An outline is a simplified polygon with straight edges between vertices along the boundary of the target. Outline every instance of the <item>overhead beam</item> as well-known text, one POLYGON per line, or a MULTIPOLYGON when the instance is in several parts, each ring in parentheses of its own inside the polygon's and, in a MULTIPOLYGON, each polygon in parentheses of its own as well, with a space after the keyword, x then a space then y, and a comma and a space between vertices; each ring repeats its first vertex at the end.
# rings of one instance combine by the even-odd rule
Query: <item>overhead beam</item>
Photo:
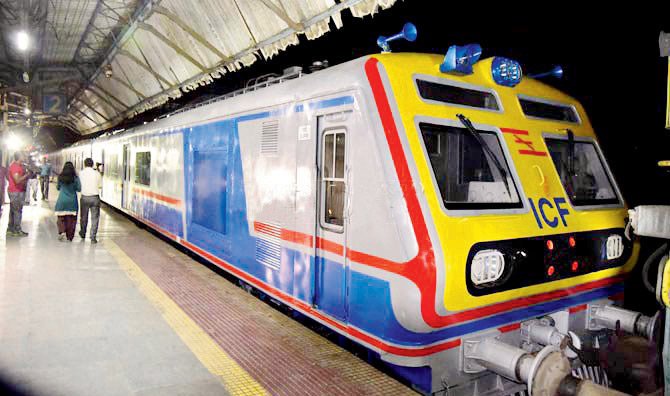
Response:
POLYGON ((190 35, 197 41, 208 49, 212 52, 221 60, 227 61, 230 58, 224 54, 217 48, 209 42, 206 38, 190 27, 188 23, 184 22, 179 16, 173 13, 166 8, 161 6, 154 6, 154 10, 155 12, 164 16, 169 19, 169 21, 175 24, 190 35))
POLYGON ((304 24, 295 21, 291 18, 290 18, 286 12, 278 7, 273 3, 269 0, 258 0, 269 9, 292 29, 297 32, 301 32, 305 30, 304 24))
POLYGON ((114 104, 103 95, 102 95, 94 90, 93 90, 91 86, 90 85, 87 89, 87 90, 106 103, 113 109, 118 113, 127 110, 127 107, 124 106, 119 109, 118 104, 114 104))
POLYGON ((202 64, 195 59, 189 54, 184 50, 173 42, 154 27, 147 23, 143 22, 139 22, 138 27, 145 31, 149 32, 161 40, 165 44, 171 48, 181 56, 191 63, 204 72, 207 68, 202 64))
POLYGON ((123 49, 118 50, 118 54, 123 56, 131 60, 146 71, 148 72, 158 80, 160 86, 161 81, 169 87, 175 84, 173 82, 169 81, 153 70, 150 66, 145 63, 128 51, 123 49))
POLYGON ((130 85, 126 82, 116 76, 112 75, 111 78, 112 79, 117 82, 121 84, 125 87, 134 92, 140 99, 141 100, 146 99, 146 96, 142 93, 130 85))
POLYGON ((32 83, 28 84, 18 85, 2 88, 0 90, 0 94, 10 92, 22 92, 36 88, 48 86, 59 85, 74 81, 80 82, 83 81, 79 78, 70 78, 68 79, 59 79, 45 80, 32 83))
POLYGON ((95 27, 94 23, 99 14, 100 16, 101 7, 106 6, 102 0, 97 0, 97 2, 94 10, 81 37, 74 55, 74 59, 78 59, 80 57, 80 53, 84 45, 85 41, 89 34, 95 27))
POLYGON ((72 109, 76 111, 82 115, 87 118, 94 123, 94 126, 96 126, 100 125, 97 121, 93 119, 88 115, 84 112, 79 109, 75 106, 72 106, 72 109))
POLYGON ((86 100, 85 100, 81 97, 77 99, 79 100, 78 101, 88 107, 96 113, 102 118, 106 121, 108 121, 110 120, 106 115, 102 113, 93 106, 86 100))
POLYGON ((129 106, 127 104, 119 99, 114 95, 102 87, 98 84, 94 82, 89 85, 89 88, 94 87, 98 90, 100 91, 108 97, 112 99, 119 104, 128 110, 129 106))

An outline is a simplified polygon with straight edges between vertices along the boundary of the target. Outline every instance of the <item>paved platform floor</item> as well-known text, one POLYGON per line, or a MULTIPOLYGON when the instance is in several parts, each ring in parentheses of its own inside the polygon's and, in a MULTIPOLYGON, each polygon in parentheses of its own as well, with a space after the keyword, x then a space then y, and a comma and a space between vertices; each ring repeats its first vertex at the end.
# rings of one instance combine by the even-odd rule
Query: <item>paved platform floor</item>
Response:
POLYGON ((28 393, 38 395, 270 395, 391 395, 414 394, 411 390, 251 295, 112 209, 103 208, 97 246, 76 236, 74 242, 58 242, 52 202, 24 207, 24 230, 31 234, 25 238, 5 237, 8 206, 4 206, 0 226, 0 375, 28 393))

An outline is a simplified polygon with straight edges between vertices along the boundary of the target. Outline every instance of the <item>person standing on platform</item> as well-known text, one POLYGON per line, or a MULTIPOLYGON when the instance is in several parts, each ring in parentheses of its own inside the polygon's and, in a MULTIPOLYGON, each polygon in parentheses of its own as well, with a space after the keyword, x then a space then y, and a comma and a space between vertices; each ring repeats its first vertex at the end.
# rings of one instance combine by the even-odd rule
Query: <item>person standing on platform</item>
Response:
POLYGON ((51 173, 52 169, 49 160, 45 158, 40 168, 40 184, 42 195, 42 200, 48 200, 49 190, 49 185, 51 173))
POLYGON ((64 165, 62 171, 58 177, 57 189, 59 190, 59 195, 55 207, 55 213, 58 218, 57 222, 59 237, 60 242, 66 239, 71 242, 74 238, 78 208, 77 192, 81 191, 81 185, 79 177, 77 176, 72 162, 67 161, 64 165))
POLYGON ((37 178, 37 172, 36 174, 37 169, 31 168, 27 171, 30 175, 28 179, 27 194, 26 200, 28 204, 37 204, 37 194, 39 186, 39 182, 37 178), (29 198, 32 197, 32 200, 29 198))
POLYGON ((94 164, 92 158, 86 158, 84 162, 85 167, 80 174, 81 181, 80 216, 80 230, 79 234, 82 239, 85 239, 86 232, 88 224, 89 210, 91 215, 91 222, 90 239, 93 244, 98 243, 96 238, 98 227, 100 211, 100 199, 99 195, 102 181, 101 175, 97 170, 93 168, 94 164))
POLYGON ((25 232, 21 229, 22 218, 22 212, 25 199, 27 179, 30 175, 23 166, 23 153, 19 152, 14 152, 14 161, 9 165, 7 177, 8 182, 8 193, 10 201, 10 210, 7 233, 8 236, 19 236, 23 237, 29 234, 25 232))

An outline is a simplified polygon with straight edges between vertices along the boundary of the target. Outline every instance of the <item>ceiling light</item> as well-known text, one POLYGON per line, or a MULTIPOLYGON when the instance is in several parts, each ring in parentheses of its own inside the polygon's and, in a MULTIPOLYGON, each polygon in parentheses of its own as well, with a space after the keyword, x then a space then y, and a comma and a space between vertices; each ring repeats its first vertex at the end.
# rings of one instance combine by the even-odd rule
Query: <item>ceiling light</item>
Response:
POLYGON ((20 149, 23 143, 21 138, 13 134, 11 134, 6 138, 5 143, 8 149, 12 151, 15 151, 20 149))
POLYGON ((27 51, 30 46, 30 37, 27 32, 23 31, 19 31, 16 36, 16 41, 17 49, 23 52, 23 51, 27 51))

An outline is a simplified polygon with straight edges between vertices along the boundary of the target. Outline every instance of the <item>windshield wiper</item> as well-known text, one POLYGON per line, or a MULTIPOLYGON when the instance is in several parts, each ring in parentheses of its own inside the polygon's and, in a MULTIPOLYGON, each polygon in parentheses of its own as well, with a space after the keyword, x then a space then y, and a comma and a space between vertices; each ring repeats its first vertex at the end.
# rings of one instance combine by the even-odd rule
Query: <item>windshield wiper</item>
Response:
POLYGON ((488 145, 484 140, 479 133, 474 127, 469 119, 462 114, 456 114, 457 117, 465 127, 480 145, 492 160, 502 178, 510 200, 511 202, 513 200, 507 178, 507 172, 504 166, 500 162, 488 145))

